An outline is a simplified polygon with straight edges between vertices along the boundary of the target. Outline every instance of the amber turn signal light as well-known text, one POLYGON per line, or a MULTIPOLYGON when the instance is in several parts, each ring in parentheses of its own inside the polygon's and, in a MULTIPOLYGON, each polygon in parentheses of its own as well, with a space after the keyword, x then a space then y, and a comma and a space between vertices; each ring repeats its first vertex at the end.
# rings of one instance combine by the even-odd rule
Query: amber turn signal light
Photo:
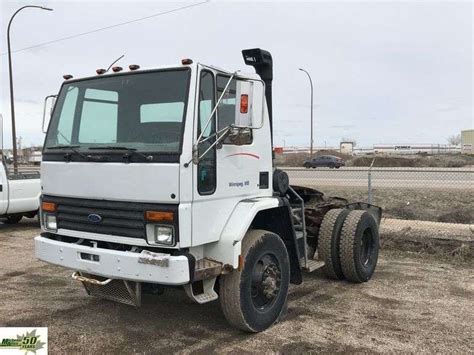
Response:
POLYGON ((240 113, 248 113, 248 96, 247 94, 243 94, 241 95, 240 108, 240 113))
POLYGON ((56 203, 48 202, 42 202, 41 207, 42 211, 47 212, 55 212, 57 210, 57 206, 56 203))
POLYGON ((146 211, 145 214, 145 219, 150 222, 173 222, 174 220, 174 213, 172 212, 152 211, 146 211))

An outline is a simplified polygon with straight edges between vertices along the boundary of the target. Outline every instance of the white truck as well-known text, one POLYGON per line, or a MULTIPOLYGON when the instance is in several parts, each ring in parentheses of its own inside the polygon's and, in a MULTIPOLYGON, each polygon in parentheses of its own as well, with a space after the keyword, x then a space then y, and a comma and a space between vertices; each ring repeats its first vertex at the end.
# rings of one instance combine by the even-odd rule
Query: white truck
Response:
MULTIPOLYGON (((15 170, 7 165, 7 160, 3 153, 3 148, 0 152, 0 222, 7 224, 16 224, 25 216, 29 218, 35 217, 38 212, 41 192, 40 188, 40 176, 38 171, 26 171, 23 169, 15 170)), ((3 119, 0 113, 0 134, 1 146, 3 147, 3 119)))
POLYGON ((186 59, 179 65, 148 70, 132 64, 127 71, 115 66, 110 74, 99 68, 95 76, 79 79, 65 76, 49 124, 42 156, 41 235, 35 238, 36 256, 41 260, 74 270, 72 277, 82 282, 88 294, 139 306, 142 292, 156 293, 166 286, 183 286, 188 296, 199 304, 219 299, 225 316, 233 326, 249 332, 259 332, 271 326, 285 314, 289 283, 301 284, 304 273, 323 267, 328 277, 364 283, 370 279, 377 263, 379 243, 378 229, 382 209, 365 203, 351 203, 341 198, 328 198, 316 190, 289 185, 287 173, 274 168, 272 153, 272 58, 269 52, 256 48, 242 51, 245 63, 254 67, 257 74, 230 72, 186 59))
POLYGON ((17 224, 25 216, 29 218, 35 217, 38 212, 41 192, 40 187, 40 179, 39 172, 19 172, 15 173, 12 169, 8 169, 5 161, 1 156, 0 171, 0 222, 7 224, 17 224))

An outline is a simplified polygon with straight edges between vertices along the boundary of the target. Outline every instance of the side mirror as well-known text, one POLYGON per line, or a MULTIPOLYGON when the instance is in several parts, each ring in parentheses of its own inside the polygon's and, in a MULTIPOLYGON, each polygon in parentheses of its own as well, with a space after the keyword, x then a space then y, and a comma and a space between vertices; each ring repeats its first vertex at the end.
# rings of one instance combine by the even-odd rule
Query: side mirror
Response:
POLYGON ((233 126, 236 128, 259 129, 263 126, 263 121, 264 111, 260 112, 255 112, 254 108, 264 107, 264 94, 265 90, 264 83, 258 80, 249 79, 247 80, 237 80, 236 87, 236 94, 235 117, 233 126), (254 83, 262 83, 261 88, 254 83), (259 90, 261 90, 261 95, 259 95, 259 90))
POLYGON ((43 114, 42 129, 42 133, 46 133, 53 110, 57 96, 58 95, 49 95, 45 97, 44 104, 43 114), (46 116, 48 116, 48 118, 46 121, 46 116), (48 109, 49 106, 49 111, 48 109))

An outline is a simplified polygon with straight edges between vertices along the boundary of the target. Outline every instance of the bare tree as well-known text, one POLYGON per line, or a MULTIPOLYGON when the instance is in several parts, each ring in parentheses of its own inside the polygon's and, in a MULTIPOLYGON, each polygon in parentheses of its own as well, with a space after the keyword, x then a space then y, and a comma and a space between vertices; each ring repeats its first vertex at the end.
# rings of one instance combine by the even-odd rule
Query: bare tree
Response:
POLYGON ((461 134, 454 134, 456 135, 452 135, 446 139, 450 145, 456 145, 456 146, 461 144, 462 140, 461 138, 461 134))
POLYGON ((355 139, 346 137, 342 137, 341 140, 341 142, 351 142, 353 145, 353 147, 356 147, 357 143, 355 139))

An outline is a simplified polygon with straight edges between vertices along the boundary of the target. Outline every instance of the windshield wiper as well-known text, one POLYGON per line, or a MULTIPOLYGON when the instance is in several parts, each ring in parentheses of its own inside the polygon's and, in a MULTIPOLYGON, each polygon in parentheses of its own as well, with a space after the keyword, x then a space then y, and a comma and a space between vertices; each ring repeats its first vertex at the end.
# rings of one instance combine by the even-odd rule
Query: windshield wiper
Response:
POLYGON ((78 145, 57 145, 55 146, 47 147, 45 148, 53 150, 58 149, 68 149, 72 151, 77 154, 86 159, 88 159, 88 156, 77 149, 75 149, 81 147, 78 145))
POLYGON ((136 148, 132 148, 121 146, 99 146, 95 147, 93 146, 88 148, 90 150, 117 150, 128 151, 126 152, 128 153, 123 156, 124 160, 126 160, 130 161, 130 157, 134 154, 140 156, 144 158, 148 161, 152 161, 153 160, 153 156, 151 155, 147 155, 140 152, 138 152, 136 148))

